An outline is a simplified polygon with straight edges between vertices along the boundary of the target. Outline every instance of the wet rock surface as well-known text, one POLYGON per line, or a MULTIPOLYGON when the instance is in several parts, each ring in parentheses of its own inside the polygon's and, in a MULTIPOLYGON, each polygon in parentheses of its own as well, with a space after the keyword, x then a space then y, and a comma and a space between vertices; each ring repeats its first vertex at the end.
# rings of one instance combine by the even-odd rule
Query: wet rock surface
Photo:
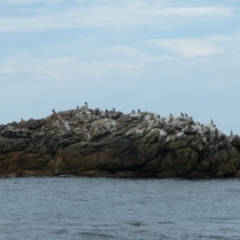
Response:
POLYGON ((236 135, 227 136, 218 129, 213 122, 207 125, 194 122, 191 117, 183 116, 162 118, 157 114, 146 112, 140 112, 127 114, 117 111, 102 111, 98 108, 92 109, 85 105, 79 109, 57 112, 43 119, 15 122, 5 125, 0 125, 0 177, 17 176, 44 176, 65 175, 88 176, 121 177, 140 177, 163 178, 177 177, 186 178, 207 178, 240 177, 240 137, 236 135))

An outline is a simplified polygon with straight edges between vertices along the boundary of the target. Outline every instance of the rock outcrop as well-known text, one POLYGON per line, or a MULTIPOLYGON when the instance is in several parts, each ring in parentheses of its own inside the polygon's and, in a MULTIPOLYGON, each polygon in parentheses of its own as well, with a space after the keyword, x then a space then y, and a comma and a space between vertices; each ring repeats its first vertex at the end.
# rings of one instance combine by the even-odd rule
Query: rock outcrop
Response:
POLYGON ((99 109, 89 109, 86 105, 79 109, 54 113, 46 118, 37 120, 31 119, 27 121, 15 122, 5 125, 0 125, 0 177, 17 176, 43 176, 66 175, 89 176, 124 177, 138 177, 167 178, 171 177, 192 178, 207 178, 240 177, 240 138, 236 135, 225 136, 212 122, 207 125, 194 122, 192 118, 185 116, 162 118, 157 114, 146 112, 141 112, 126 114, 115 111, 104 112, 99 109))

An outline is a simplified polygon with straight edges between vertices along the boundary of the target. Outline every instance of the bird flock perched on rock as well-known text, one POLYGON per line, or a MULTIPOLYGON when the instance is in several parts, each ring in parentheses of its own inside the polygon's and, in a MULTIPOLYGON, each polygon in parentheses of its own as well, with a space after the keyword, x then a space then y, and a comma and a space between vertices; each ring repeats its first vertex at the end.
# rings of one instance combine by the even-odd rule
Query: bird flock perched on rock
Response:
MULTIPOLYGON (((185 113, 181 112, 180 115, 182 117, 187 117, 189 116, 185 113)), ((52 109, 53 115, 56 114, 56 110, 54 109, 52 109)), ((86 102, 84 102, 86 108, 87 107, 88 109, 88 103, 86 102)), ((139 109, 137 109, 137 113, 141 113, 141 110, 139 109)), ((170 113, 170 117, 172 120, 173 116, 172 113, 170 113)), ((215 126, 215 125, 212 119, 211 120, 211 124, 215 126)), ((108 108, 107 110, 106 108, 105 113, 110 113, 109 112, 108 108)), ((117 110, 113 107, 112 110, 114 112, 117 110)), ((132 110, 133 115, 134 114, 136 113, 135 110, 132 110)), ((77 105, 77 109, 80 109, 79 106, 80 105, 77 105)), ((160 116, 161 115, 157 114, 157 117, 160 118, 160 116)), ((144 116, 142 116, 141 118, 143 121, 144 117, 144 116)), ((230 134, 233 135, 232 131, 230 131, 230 134)), ((109 117, 109 115, 108 114, 105 116, 109 117)), ((22 122, 25 120, 21 119, 22 122)))
MULTIPOLYGON (((189 116, 185 113, 185 114, 181 112, 181 116, 184 117, 184 116, 187 117, 189 116)), ((53 114, 56 114, 56 110, 54 109, 52 109, 53 114)), ((84 102, 85 106, 88 107, 88 103, 86 102, 84 102)), ((114 111, 115 113, 116 110, 113 106, 112 111, 114 111)), ((139 113, 141 113, 141 110, 139 109, 136 111, 139 113)), ((135 110, 132 110, 132 113, 135 114, 136 113, 135 110)), ((105 111, 107 114, 109 112, 107 108, 105 111)), ((172 119, 173 116, 170 112, 170 116, 172 119)), ((80 109, 79 106, 80 105, 77 105, 77 109, 80 109)), ((160 117, 159 113, 158 115, 157 115, 159 119, 160 117)), ((212 118, 211 120, 212 125, 213 123, 212 118)), ((22 118, 21 121, 23 121, 22 118)))
MULTIPOLYGON (((180 115, 182 117, 187 117, 189 116, 185 113, 181 112, 180 115)), ((56 114, 56 110, 54 109, 52 109, 53 116, 54 115, 56 114)), ((108 109, 106 109, 105 112, 107 113, 106 116, 107 117, 109 118, 108 112, 109 113, 108 109)), ((216 126, 211 118, 210 122, 211 120, 211 125, 216 126)), ((88 103, 86 102, 84 102, 85 105, 88 109, 88 103)), ((231 129, 230 131, 230 135, 233 136, 233 133, 231 129)), ((144 120, 144 116, 141 116, 141 120, 143 121, 144 120)), ((141 113, 141 110, 139 109, 136 110, 138 111, 136 112, 141 113)), ((170 118, 173 118, 173 116, 171 112, 170 114, 170 118)), ((117 110, 113 107, 112 110, 114 112, 117 110)), ((133 115, 134 114, 136 113, 135 110, 132 110, 133 115)), ((77 105, 77 109, 80 109, 79 106, 80 105, 77 105)), ((21 122, 25 122, 24 121, 21 117, 21 122)), ((160 116, 158 113, 157 117, 160 118, 160 116)), ((203 125, 198 122, 197 123, 199 125, 203 125)))

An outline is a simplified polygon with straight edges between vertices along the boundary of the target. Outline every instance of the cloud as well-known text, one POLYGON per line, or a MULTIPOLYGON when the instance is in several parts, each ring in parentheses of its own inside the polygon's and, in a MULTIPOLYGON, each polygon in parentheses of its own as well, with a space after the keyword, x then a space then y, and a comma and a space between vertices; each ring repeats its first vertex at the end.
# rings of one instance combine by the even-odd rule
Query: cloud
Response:
POLYGON ((135 74, 135 70, 141 68, 144 62, 140 61, 125 60, 119 60, 93 61, 95 60, 87 61, 82 61, 78 58, 69 56, 53 58, 38 59, 31 56, 21 55, 23 56, 15 56, 11 58, 6 59, 0 67, 0 82, 4 80, 6 76, 10 77, 14 76, 14 81, 21 82, 22 76, 27 79, 31 78, 31 82, 47 80, 53 82, 57 84, 63 84, 76 81, 82 81, 84 82, 86 78, 92 77, 93 78, 111 75, 113 71, 114 72, 118 72, 131 74, 135 74))
POLYGON ((104 50, 108 52, 108 53, 112 53, 118 55, 128 56, 133 57, 137 57, 142 56, 142 55, 141 51, 140 51, 133 47, 120 45, 118 45, 114 46, 108 47, 104 50))
POLYGON ((51 3, 51 4, 55 3, 53 4, 62 3, 66 1, 64 0, 50 0, 52 1, 44 0, 1 0, 1 4, 12 5, 30 5, 38 3, 42 3, 46 4, 51 3))
MULTIPOLYGON (((192 25, 195 22, 201 21, 210 22, 218 20, 222 20, 233 16, 234 14, 232 9, 228 7, 217 6, 197 7, 172 7, 164 6, 153 1, 153 3, 148 3, 145 1, 138 3, 134 0, 130 5, 124 1, 120 1, 124 4, 112 3, 108 1, 105 1, 101 4, 90 5, 72 4, 57 4, 53 11, 49 11, 46 3, 44 8, 38 8, 34 5, 25 9, 26 10, 20 9, 25 13, 17 16, 18 11, 15 9, 14 17, 10 17, 4 14, 5 17, 0 17, 0 32, 30 32, 47 31, 57 29, 97 28, 120 28, 143 27, 164 29, 182 24, 192 25)), ((22 4, 32 3, 36 2, 33 0, 21 0, 22 4)), ((12 4, 17 1, 11 0, 12 4)))
POLYGON ((185 57, 205 56, 212 55, 220 53, 222 53, 226 50, 218 45, 206 40, 197 39, 185 38, 179 38, 177 39, 166 39, 152 40, 148 41, 149 43, 159 47, 165 49, 172 51, 178 54, 182 57, 187 58, 185 57))
MULTIPOLYGON (((77 48, 71 53, 61 51, 62 45, 58 46, 50 55, 45 55, 40 57, 34 52, 19 52, 12 53, 11 57, 4 58, 0 66, 0 75, 5 77, 8 74, 16 76, 16 74, 28 74, 33 81, 42 80, 48 80, 56 82, 72 81, 86 77, 98 77, 111 75, 113 72, 134 75, 141 74, 141 71, 156 67, 156 63, 161 65, 165 62, 172 62, 184 58, 203 57, 209 60, 211 56, 232 53, 228 45, 239 47, 239 35, 228 36, 220 35, 221 36, 213 35, 201 39, 189 38, 179 38, 157 39, 144 41, 140 44, 134 46, 128 45, 113 45, 109 47, 97 47, 93 41, 89 46, 77 43, 77 48), (56 51, 59 57, 53 57, 56 51), (84 47, 84 52, 78 50, 84 47), (89 53, 94 55, 91 58, 89 53)), ((64 42, 64 49, 68 49, 68 45, 71 46, 75 43, 71 42, 64 42)), ((53 46, 44 46, 45 52, 49 52, 53 46)), ((4 78, 1 76, 0 81, 4 78)))
POLYGON ((1 4, 5 4, 16 5, 14 4, 18 5, 27 4, 32 4, 36 2, 35 0, 2 0, 1 3, 1 4))
POLYGON ((175 54, 174 57, 177 58, 185 58, 201 56, 205 57, 214 55, 218 54, 229 53, 240 53, 240 34, 233 34, 231 35, 210 35, 202 36, 198 38, 166 38, 158 39, 146 40, 146 45, 149 44, 153 48, 157 50, 161 50, 167 52, 169 56, 174 56, 171 54, 175 54))
POLYGON ((202 17, 206 16, 207 17, 228 17, 232 16, 232 12, 230 8, 224 7, 187 7, 183 8, 168 8, 161 10, 156 10, 156 14, 160 15, 161 16, 171 16, 169 15, 176 16, 180 16, 186 18, 191 17, 195 17, 195 18, 199 16, 202 17))
POLYGON ((234 35, 211 35, 207 37, 207 40, 212 42, 212 43, 220 45, 225 47, 226 50, 227 48, 229 52, 230 51, 239 52, 240 50, 240 34, 236 34, 234 35))

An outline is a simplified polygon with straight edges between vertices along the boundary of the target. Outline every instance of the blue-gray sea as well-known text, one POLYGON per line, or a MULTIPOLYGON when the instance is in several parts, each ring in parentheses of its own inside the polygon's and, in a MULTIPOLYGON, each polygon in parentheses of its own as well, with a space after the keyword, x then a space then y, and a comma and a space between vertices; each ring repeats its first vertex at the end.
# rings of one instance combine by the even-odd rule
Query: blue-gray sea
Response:
POLYGON ((215 180, 187 180, 173 179, 169 180, 151 179, 120 179, 73 177, 56 177, 46 178, 12 178, 0 179, 0 239, 8 240, 25 239, 45 239, 49 240, 72 239, 90 240, 127 239, 140 240, 157 239, 232 239, 240 239, 240 180, 235 179, 215 180))

